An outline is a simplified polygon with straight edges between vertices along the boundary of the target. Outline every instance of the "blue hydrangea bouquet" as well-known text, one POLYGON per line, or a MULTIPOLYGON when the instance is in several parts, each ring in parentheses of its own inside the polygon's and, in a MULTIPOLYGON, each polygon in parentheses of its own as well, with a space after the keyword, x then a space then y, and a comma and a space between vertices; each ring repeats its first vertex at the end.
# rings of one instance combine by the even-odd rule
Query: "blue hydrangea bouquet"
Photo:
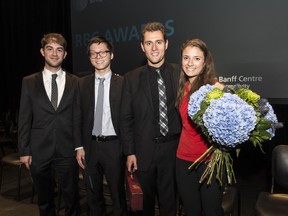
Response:
POLYGON ((249 89, 237 84, 237 85, 221 88, 207 84, 203 86, 197 91, 192 94, 189 100, 188 109, 188 115, 205 136, 211 145, 188 169, 196 168, 200 163, 207 163, 207 167, 200 180, 202 182, 207 179, 207 184, 211 183, 213 174, 222 186, 222 177, 226 175, 228 184, 236 183, 235 174, 233 168, 233 160, 230 154, 230 150, 235 149, 238 156, 240 151, 240 144, 249 141, 256 147, 259 147, 263 153, 262 143, 270 139, 275 136, 275 129, 283 127, 283 123, 279 123, 272 107, 266 99, 262 98, 256 93, 249 89))

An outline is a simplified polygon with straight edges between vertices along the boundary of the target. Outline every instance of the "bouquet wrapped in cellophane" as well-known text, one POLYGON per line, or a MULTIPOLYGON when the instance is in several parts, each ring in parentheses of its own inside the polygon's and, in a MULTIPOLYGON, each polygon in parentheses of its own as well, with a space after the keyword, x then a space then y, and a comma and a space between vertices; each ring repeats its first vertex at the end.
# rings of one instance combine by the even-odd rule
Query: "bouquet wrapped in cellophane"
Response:
POLYGON ((207 179, 207 184, 211 183, 213 174, 222 186, 222 178, 226 175, 228 184, 236 183, 235 174, 233 168, 233 160, 230 154, 230 150, 235 149, 238 156, 241 144, 249 140, 255 147, 259 147, 263 153, 262 144, 263 142, 270 139, 275 136, 275 130, 284 126, 278 120, 272 107, 266 99, 262 98, 255 92, 240 85, 237 85, 221 88, 207 84, 203 86, 191 95, 188 105, 188 115, 206 137, 211 146, 188 168, 193 170, 201 163, 207 163, 207 167, 200 180, 200 183, 207 179))

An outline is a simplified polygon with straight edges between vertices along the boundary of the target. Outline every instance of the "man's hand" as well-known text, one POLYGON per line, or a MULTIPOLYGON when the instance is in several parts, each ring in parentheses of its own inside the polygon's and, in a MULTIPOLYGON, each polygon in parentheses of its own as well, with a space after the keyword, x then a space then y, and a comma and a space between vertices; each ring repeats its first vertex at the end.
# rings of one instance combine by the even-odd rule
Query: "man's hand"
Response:
POLYGON ((135 155, 130 155, 126 157, 128 158, 127 159, 126 164, 127 168, 130 173, 136 171, 138 169, 137 164, 137 160, 135 155))
POLYGON ((76 158, 79 165, 82 169, 85 169, 85 164, 84 166, 83 162, 85 159, 85 150, 83 149, 78 149, 76 153, 76 158))
POLYGON ((32 156, 20 156, 20 161, 25 165, 28 170, 30 169, 30 167, 32 160, 32 156))

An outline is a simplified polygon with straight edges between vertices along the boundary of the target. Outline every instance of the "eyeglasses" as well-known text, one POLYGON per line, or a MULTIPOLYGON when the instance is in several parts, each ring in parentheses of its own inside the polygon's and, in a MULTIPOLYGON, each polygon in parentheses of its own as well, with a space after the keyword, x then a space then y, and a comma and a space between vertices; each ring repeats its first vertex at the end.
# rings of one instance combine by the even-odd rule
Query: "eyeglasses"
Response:
POLYGON ((111 52, 108 50, 106 51, 94 52, 90 52, 89 54, 90 58, 97 58, 98 55, 103 58, 107 56, 108 52, 109 53, 111 52))

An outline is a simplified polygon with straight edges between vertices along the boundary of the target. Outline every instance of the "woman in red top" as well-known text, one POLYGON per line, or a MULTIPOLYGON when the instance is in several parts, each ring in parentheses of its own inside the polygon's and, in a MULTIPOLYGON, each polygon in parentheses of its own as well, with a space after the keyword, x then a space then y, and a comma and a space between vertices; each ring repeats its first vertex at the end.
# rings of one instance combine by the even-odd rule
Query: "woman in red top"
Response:
POLYGON ((208 48, 204 42, 199 39, 190 39, 183 43, 181 51, 182 70, 179 81, 179 87, 176 104, 179 109, 183 125, 177 152, 176 171, 177 184, 179 192, 183 205, 186 216, 202 216, 204 212, 205 216, 223 216, 223 211, 221 206, 222 200, 223 189, 215 178, 213 179, 211 184, 209 185, 204 181, 201 185, 199 182, 201 176, 206 167, 206 164, 201 164, 197 169, 189 170, 188 167, 209 148, 209 144, 188 115, 188 102, 191 94, 199 89, 202 85, 209 84, 215 84, 216 76, 212 56, 208 48))

